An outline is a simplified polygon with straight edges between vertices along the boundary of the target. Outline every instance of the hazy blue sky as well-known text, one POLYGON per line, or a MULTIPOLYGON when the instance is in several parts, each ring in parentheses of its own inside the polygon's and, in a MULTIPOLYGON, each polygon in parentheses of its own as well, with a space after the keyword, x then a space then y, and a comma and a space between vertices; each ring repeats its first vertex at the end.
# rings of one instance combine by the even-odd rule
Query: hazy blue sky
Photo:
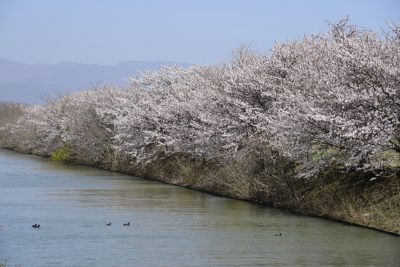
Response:
POLYGON ((377 0, 299 1, 282 0, 278 1, 256 0, 154 0, 132 1, 115 0, 109 1, 95 0, 0 0, 0 57, 27 63, 53 63, 61 61, 73 61, 85 63, 100 63, 111 64, 124 60, 158 60, 181 61, 193 63, 214 63, 229 59, 232 50, 244 43, 250 44, 259 51, 265 51, 271 48, 275 41, 282 41, 299 38, 306 34, 327 31, 326 20, 335 21, 349 14, 353 23, 375 30, 386 27, 386 20, 400 22, 400 0, 377 0))

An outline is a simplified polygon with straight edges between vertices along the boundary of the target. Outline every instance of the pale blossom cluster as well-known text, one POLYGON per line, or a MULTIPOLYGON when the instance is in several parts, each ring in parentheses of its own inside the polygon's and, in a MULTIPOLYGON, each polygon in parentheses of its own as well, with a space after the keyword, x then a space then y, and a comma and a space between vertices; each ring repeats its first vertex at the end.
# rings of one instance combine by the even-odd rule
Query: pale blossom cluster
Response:
POLYGON ((132 159, 132 164, 144 164, 177 154, 184 154, 196 158, 220 160, 228 160, 249 143, 259 142, 270 147, 299 166, 299 176, 309 177, 331 165, 372 170, 382 169, 382 160, 388 153, 398 158, 400 150, 400 26, 391 24, 391 31, 383 35, 359 29, 342 21, 332 25, 328 34, 307 36, 300 40, 278 44, 268 54, 260 54, 243 47, 236 51, 231 62, 215 66, 165 67, 156 72, 144 73, 130 81, 124 88, 105 87, 64 96, 43 106, 28 107, 17 123, 3 127, 2 131, 8 133, 7 147, 26 146, 48 156, 57 148, 68 146, 79 158, 94 162, 112 160, 118 155, 126 155, 132 159))

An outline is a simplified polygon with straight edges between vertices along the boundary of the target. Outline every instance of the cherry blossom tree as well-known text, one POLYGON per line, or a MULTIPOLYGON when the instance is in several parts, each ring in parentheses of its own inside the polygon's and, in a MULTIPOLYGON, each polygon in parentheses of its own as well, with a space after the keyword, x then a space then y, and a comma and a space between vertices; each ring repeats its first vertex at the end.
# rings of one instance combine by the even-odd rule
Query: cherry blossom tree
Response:
MULTIPOLYGON (((103 87, 62 97, 43 106, 25 107, 24 115, 16 122, 2 128, 2 132, 9 135, 8 146, 25 147, 49 156, 57 148, 68 146, 81 161, 96 163, 112 161, 116 155, 129 156, 134 164, 142 165, 180 154, 194 158, 215 160, 222 163, 230 160, 240 151, 258 142, 283 158, 297 166, 298 177, 310 177, 331 166, 377 171, 387 167, 383 159, 389 155, 398 159, 400 152, 400 32, 398 24, 390 25, 390 31, 384 34, 373 33, 350 25, 346 19, 331 25, 330 33, 307 36, 300 40, 278 44, 269 53, 261 54, 244 47, 236 51, 231 62, 214 66, 165 67, 156 72, 146 72, 131 80, 124 88, 103 87)), ((395 163, 393 168, 400 168, 395 163)))

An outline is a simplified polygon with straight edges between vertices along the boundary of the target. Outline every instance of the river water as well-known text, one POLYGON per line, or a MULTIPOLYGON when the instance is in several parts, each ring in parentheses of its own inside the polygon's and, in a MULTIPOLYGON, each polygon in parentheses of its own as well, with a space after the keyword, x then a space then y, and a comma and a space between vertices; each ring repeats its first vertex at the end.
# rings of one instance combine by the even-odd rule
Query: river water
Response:
POLYGON ((63 165, 38 157, 0 150, 0 265, 17 266, 248 266, 400 266, 400 238, 375 231, 316 218, 295 215, 289 212, 259 206, 241 201, 224 198, 126 175, 80 166, 63 165), (41 225, 39 229, 31 228, 35 222, 41 225), (122 226, 129 221, 131 226, 122 226), (274 236, 280 232, 283 236, 274 236), (110 221, 112 226, 106 226, 110 221))

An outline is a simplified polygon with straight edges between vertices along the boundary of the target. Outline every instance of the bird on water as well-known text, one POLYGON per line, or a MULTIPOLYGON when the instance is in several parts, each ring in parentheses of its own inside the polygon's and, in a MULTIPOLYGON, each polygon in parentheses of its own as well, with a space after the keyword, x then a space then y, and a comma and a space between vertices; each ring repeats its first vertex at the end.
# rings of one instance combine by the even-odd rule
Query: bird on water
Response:
POLYGON ((105 225, 107 226, 111 226, 111 222, 110 222, 105 225))
POLYGON ((35 224, 31 226, 34 228, 40 228, 40 224, 35 224))
POLYGON ((124 223, 123 226, 130 226, 130 222, 126 223, 124 223))

